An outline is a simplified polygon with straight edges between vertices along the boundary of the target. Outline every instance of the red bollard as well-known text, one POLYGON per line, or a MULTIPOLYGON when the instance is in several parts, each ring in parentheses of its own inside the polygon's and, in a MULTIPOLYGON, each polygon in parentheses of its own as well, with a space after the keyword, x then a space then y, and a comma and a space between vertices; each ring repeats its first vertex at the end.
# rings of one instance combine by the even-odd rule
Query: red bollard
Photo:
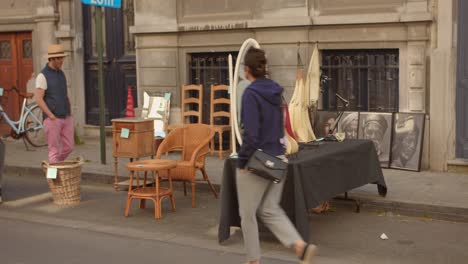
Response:
POLYGON ((130 86, 128 86, 127 104, 126 108, 126 112, 125 117, 135 117, 134 106, 134 104, 132 92, 132 87, 130 86))

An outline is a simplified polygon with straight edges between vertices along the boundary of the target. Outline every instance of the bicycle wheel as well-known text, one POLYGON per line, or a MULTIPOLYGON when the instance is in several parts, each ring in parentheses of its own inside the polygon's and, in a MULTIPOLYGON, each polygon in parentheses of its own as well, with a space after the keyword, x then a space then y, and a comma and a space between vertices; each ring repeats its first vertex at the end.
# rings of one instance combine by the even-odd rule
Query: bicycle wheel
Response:
POLYGON ((28 112, 24 122, 24 127, 25 131, 24 135, 26 140, 34 147, 39 147, 46 146, 47 142, 45 132, 42 121, 43 117, 42 111, 38 105, 33 105, 30 112, 28 112))

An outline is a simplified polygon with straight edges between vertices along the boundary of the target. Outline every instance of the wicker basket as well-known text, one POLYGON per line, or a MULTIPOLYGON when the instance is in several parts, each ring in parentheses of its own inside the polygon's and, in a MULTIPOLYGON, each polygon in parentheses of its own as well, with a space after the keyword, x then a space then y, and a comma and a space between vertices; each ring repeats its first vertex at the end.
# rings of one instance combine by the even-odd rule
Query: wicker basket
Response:
POLYGON ((53 168, 57 168, 57 179, 47 179, 49 187, 52 193, 54 203, 58 205, 72 205, 79 204, 81 197, 80 193, 81 171, 83 163, 83 159, 81 157, 74 160, 68 160, 58 163, 50 164, 46 161, 42 161, 42 167, 45 174, 47 175, 47 170, 49 167, 53 168))

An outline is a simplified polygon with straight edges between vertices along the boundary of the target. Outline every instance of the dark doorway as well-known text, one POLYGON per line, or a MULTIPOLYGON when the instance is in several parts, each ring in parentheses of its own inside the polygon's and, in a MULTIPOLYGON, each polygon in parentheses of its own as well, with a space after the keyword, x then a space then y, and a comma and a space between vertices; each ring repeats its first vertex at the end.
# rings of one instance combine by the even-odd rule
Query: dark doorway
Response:
MULTIPOLYGON (((106 125, 111 125, 110 120, 114 118, 123 117, 125 114, 128 87, 132 85, 133 91, 134 107, 138 107, 137 106, 135 47, 134 37, 129 32, 129 27, 134 25, 134 0, 122 0, 122 9, 106 8, 103 14, 104 46, 104 59, 103 59, 105 83, 104 84, 106 108, 106 125)), ((87 5, 83 5, 84 36, 85 46, 85 85, 86 107, 86 124, 99 125, 98 74, 95 25, 95 7, 87 5)))
POLYGON ((457 79, 456 86, 457 84, 456 97, 456 136, 457 140, 456 153, 457 158, 468 159, 468 84, 468 11, 468 1, 462 0, 458 0, 458 40, 457 47, 458 45, 457 79))

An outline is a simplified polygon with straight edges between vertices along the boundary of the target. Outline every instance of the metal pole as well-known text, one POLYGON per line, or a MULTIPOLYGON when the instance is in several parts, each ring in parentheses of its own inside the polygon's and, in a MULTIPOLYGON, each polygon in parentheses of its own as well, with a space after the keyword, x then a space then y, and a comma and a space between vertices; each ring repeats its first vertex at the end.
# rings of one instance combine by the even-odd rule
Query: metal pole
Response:
POLYGON ((106 153, 105 130, 105 107, 104 86, 103 63, 103 55, 102 22, 102 7, 96 7, 96 14, 95 18, 96 30, 96 39, 98 58, 98 80, 99 102, 99 106, 100 128, 100 140, 101 160, 101 164, 106 164, 106 153))

